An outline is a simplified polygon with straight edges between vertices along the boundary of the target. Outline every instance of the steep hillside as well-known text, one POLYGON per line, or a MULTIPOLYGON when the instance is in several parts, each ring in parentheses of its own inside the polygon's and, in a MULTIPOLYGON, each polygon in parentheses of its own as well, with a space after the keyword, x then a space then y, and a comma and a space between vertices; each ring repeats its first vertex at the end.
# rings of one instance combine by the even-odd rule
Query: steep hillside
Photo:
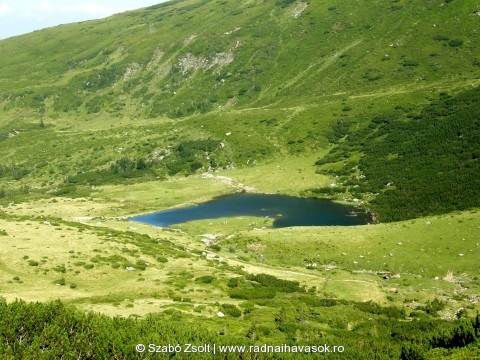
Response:
POLYGON ((406 90, 443 84, 447 86, 479 76, 478 44, 480 35, 478 31, 478 5, 473 1, 400 1, 316 2, 288 1, 219 1, 185 0, 170 2, 97 21, 61 26, 2 41, 0 46, 0 94, 5 109, 24 108, 51 116, 72 112, 80 114, 105 113, 118 116, 141 117, 179 117, 227 107, 264 106, 274 103, 293 104, 316 101, 322 96, 341 93, 346 97, 369 93, 406 90))
POLYGON ((451 96, 442 92, 438 99, 433 99, 429 105, 417 113, 402 105, 398 105, 395 111, 373 118, 369 125, 350 132, 351 121, 344 119, 336 123, 330 137, 338 139, 338 145, 326 156, 316 162, 319 172, 337 175, 338 186, 312 189, 313 194, 333 195, 340 196, 347 194, 370 201, 373 211, 378 214, 381 221, 397 221, 437 213, 442 213, 478 207, 480 199, 480 184, 478 176, 480 169, 479 151, 480 137, 480 88, 476 87, 451 96), (372 193, 377 193, 373 200, 372 193))
POLYGON ((402 106, 418 112, 438 92, 453 92, 479 83, 480 65, 479 51, 478 6, 474 1, 412 1, 307 2, 299 1, 185 1, 173 1, 100 20, 60 26, 0 41, 0 156, 0 176, 4 179, 3 192, 40 188, 67 193, 75 186, 92 185, 164 178, 177 174, 188 175, 206 171, 248 167, 279 157, 304 156, 314 153, 323 154, 336 139, 331 138, 331 127, 347 122, 349 131, 367 126, 371 119, 387 114, 402 106))
MULTIPOLYGON (((94 21, 59 26, 0 41, 0 296, 0 358, 74 357, 79 358, 154 358, 137 344, 175 345, 179 342, 248 346, 241 356, 232 349, 221 350, 223 358, 278 358, 278 352, 265 353, 259 346, 285 344, 289 346, 338 345, 344 350, 328 356, 334 359, 472 359, 480 357, 478 233, 480 226, 480 121, 480 5, 474 0, 359 0, 355 1, 249 0, 176 0, 94 21), (129 221, 131 215, 195 204, 240 190, 327 198, 354 203, 373 214, 379 225, 271 228, 272 217, 243 216, 187 222, 167 229, 129 221)), ((281 358, 312 358, 312 354, 282 354, 281 358)), ((170 357, 191 358, 189 354, 167 349, 170 357)), ((211 359, 209 351, 197 358, 211 359)))

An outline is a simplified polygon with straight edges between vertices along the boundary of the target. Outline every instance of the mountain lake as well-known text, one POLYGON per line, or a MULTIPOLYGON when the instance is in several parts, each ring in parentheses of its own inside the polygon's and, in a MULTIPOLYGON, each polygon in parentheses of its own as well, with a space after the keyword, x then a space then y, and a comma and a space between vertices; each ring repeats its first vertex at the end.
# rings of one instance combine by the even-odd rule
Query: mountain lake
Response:
POLYGON ((246 216, 273 218, 273 227, 277 228, 297 226, 342 226, 363 225, 371 221, 370 217, 360 209, 350 206, 323 199, 312 199, 281 195, 250 193, 238 193, 231 195, 221 196, 210 201, 183 208, 174 208, 154 213, 133 217, 129 220, 162 227, 198 220, 246 216))

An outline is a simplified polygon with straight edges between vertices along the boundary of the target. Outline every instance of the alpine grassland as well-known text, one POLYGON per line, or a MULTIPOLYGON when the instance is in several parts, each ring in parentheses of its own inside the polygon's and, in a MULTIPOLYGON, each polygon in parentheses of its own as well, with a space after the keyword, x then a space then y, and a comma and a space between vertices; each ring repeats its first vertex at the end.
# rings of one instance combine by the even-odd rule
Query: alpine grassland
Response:
POLYGON ((97 20, 57 26, 0 41, 0 357, 7 359, 134 359, 138 358, 221 359, 349 359, 480 359, 480 235, 480 4, 473 0, 372 0, 344 1, 258 0, 175 0, 97 20), (321 226, 273 228, 273 218, 246 216, 191 221, 165 228, 129 221, 131 216, 198 204, 240 191, 320 198, 356 206, 356 212, 369 213, 370 224, 359 226, 321 226))

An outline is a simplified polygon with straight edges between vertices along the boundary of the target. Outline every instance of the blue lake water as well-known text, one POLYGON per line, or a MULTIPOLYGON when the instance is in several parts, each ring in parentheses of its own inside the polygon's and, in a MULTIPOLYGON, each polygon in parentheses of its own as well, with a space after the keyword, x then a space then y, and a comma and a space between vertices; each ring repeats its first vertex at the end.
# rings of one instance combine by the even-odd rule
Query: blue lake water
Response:
POLYGON ((265 217, 274 218, 273 227, 278 228, 296 226, 347 226, 367 224, 370 220, 368 216, 355 207, 339 204, 331 201, 319 199, 308 199, 282 195, 278 195, 247 193, 239 193, 220 197, 207 202, 183 208, 175 208, 163 211, 130 218, 131 220, 161 227, 184 223, 189 221, 230 217, 246 216, 265 217))

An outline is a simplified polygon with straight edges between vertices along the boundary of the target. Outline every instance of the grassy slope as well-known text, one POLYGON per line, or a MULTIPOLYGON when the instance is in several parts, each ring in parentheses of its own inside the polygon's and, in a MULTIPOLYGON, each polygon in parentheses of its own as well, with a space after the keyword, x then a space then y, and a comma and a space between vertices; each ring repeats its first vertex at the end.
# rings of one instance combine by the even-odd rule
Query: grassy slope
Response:
MULTIPOLYGON (((136 259, 122 246, 130 231, 145 233, 157 239, 167 239, 194 252, 213 251, 201 241, 203 234, 215 234, 219 236, 215 242, 221 246, 220 256, 232 264, 241 264, 254 273, 263 272, 290 279, 297 279, 309 286, 319 286, 325 283, 325 278, 338 278, 344 286, 326 291, 331 296, 345 298, 352 296, 358 300, 374 299, 383 302, 390 291, 387 287, 397 287, 407 294, 419 292, 426 298, 439 295, 436 291, 420 288, 425 281, 434 288, 438 283, 452 291, 462 284, 468 284, 472 296, 478 289, 478 273, 475 268, 478 246, 475 234, 480 226, 477 212, 439 216, 392 224, 357 227, 298 228, 270 230, 258 230, 269 223, 261 219, 247 218, 200 221, 178 226, 180 232, 156 229, 123 221, 108 216, 155 209, 156 204, 186 203, 229 190, 220 184, 214 189, 210 180, 192 179, 182 182, 137 185, 129 188, 121 202, 78 199, 34 202, 5 207, 6 214, 1 227, 8 234, 2 237, 3 254, 10 254, 2 259, 5 282, 17 275, 28 284, 51 290, 42 292, 42 299, 58 296, 57 288, 51 282, 63 276, 81 286, 76 290, 66 291, 75 298, 84 296, 83 290, 93 297, 105 294, 106 284, 116 279, 128 262, 135 264, 136 259), (118 255, 126 257, 118 269, 105 272, 104 266, 83 271, 84 264, 74 265, 82 261, 87 263, 98 254, 105 256, 118 255), (110 230, 95 232, 97 228, 121 231, 106 242, 102 234, 110 230), (391 280, 395 285, 381 279, 382 274, 401 274, 401 280, 391 280), (38 267, 28 265, 29 260, 48 260, 38 267), (318 270, 306 270, 305 265, 310 262, 318 263, 318 270), (67 273, 59 273, 53 269, 63 263, 67 268, 67 273), (103 277, 101 286, 91 281, 91 275, 103 277), (362 277, 366 280, 360 284, 365 290, 354 295, 362 277), (435 277, 442 279, 451 270, 454 278, 437 281, 435 277), (82 222, 88 227, 81 233, 77 228, 82 222), (264 256, 266 263, 262 265, 258 263, 258 255, 264 256), (353 275, 348 272, 364 270, 364 274, 353 275), (54 223, 58 220, 58 225, 43 224, 43 220, 54 223), (40 218, 32 218, 30 214, 41 214, 40 218), (7 216, 21 216, 17 221, 7 216), (144 203, 147 195, 152 201, 144 203), (193 188, 201 191, 194 195, 193 188), (173 188, 176 198, 171 198, 173 188), (77 268, 83 272, 75 275, 77 268), (209 187, 197 186, 209 183, 209 187), (22 228, 21 234, 15 230, 22 228)), ((20 286, 13 281, 4 293, 33 300, 41 295, 30 286, 20 286)), ((105 198, 118 198, 116 187, 105 187, 98 192, 105 198)), ((133 242, 135 248, 155 265, 155 254, 133 242)), ((107 291, 122 293, 126 289, 142 288, 145 284, 132 282, 126 287, 107 291)), ((149 271, 152 280, 158 276, 164 277, 169 271, 149 271)), ((167 267, 180 267, 176 260, 170 260, 167 267)), ((194 273, 202 272, 197 258, 194 273)), ((466 294, 463 300, 469 303, 469 298, 466 294)), ((402 300, 407 296, 398 296, 402 300)))
MULTIPOLYGON (((104 20, 48 29, 2 41, 0 92, 2 103, 0 133, 5 140, 1 152, 4 167, 16 162, 32 174, 23 180, 30 185, 50 187, 79 172, 104 169, 122 156, 147 157, 179 144, 186 139, 214 139, 227 145, 216 153, 217 167, 250 165, 275 155, 303 154, 326 148, 325 136, 331 122, 346 116, 366 120, 407 101, 413 105, 421 104, 435 92, 478 83, 478 61, 475 4, 469 2, 441 4, 436 2, 386 4, 382 1, 354 4, 311 3, 297 18, 293 17, 295 4, 282 9, 272 1, 256 4, 186 1, 112 17, 104 20), (39 152, 30 140, 32 136, 48 147, 39 152), (181 114, 194 116, 175 121, 162 120, 163 116, 177 117, 181 114), (457 39, 462 40, 464 45, 452 47, 447 42, 457 39), (434 40, 439 35, 450 40, 434 40), (47 127, 38 129, 42 121, 47 127)), ((205 170, 209 164, 205 159, 199 159, 205 170)), ((155 164, 162 170, 165 165, 155 164)))
MULTIPOLYGON (((193 222, 179 226, 176 230, 159 229, 102 216, 124 212, 130 208, 123 203, 108 202, 100 206, 98 201, 81 199, 73 200, 59 198, 52 204, 42 202, 14 205, 6 209, 10 215, 0 220, 0 228, 5 231, 0 240, 2 255, 1 268, 2 294, 9 300, 20 299, 45 301, 59 298, 82 309, 96 311, 111 315, 141 315, 160 312, 166 321, 172 320, 185 322, 200 319, 213 331, 228 331, 230 335, 243 336, 250 327, 259 327, 259 341, 270 343, 285 341, 286 332, 278 330, 276 319, 280 308, 320 311, 322 317, 308 317, 307 326, 327 334, 336 329, 354 328, 359 334, 366 325, 371 329, 371 318, 381 322, 384 317, 342 305, 325 308, 305 305, 304 295, 284 296, 280 294, 267 302, 232 299, 229 294, 228 280, 245 273, 268 274, 284 279, 296 281, 314 291, 307 296, 317 300, 328 298, 351 301, 373 301, 385 307, 403 308, 409 317, 423 319, 421 307, 434 299, 446 303, 438 315, 451 320, 462 307, 471 316, 478 310, 477 299, 480 285, 476 257, 478 243, 475 235, 480 227, 478 212, 452 214, 390 224, 356 227, 295 228, 272 230, 260 228, 269 225, 263 219, 243 218, 193 222), (216 312, 222 309, 221 304, 235 305, 245 312, 240 318, 216 319, 216 312), (211 238, 208 234, 216 235, 217 249, 207 245, 202 241, 211 238), (205 284, 194 280, 203 275, 213 276, 213 283, 205 284), (305 264, 316 262, 316 269, 308 270, 305 264), (209 260, 202 256, 202 251, 215 256, 209 260), (271 330, 260 336, 262 326, 271 330), (136 267, 135 271, 125 271, 126 266, 136 267), (257 260, 261 254, 266 261, 262 264, 257 260), (36 266, 31 265, 31 260, 39 262, 36 266), (66 285, 57 285, 63 278, 66 285), (43 212, 41 217, 31 216, 43 212)), ((139 184, 126 201, 133 204, 149 193, 162 200, 167 198, 173 184, 163 183, 154 188, 139 184)), ((191 201, 186 191, 180 189, 178 202, 191 201)), ((196 179, 188 179, 183 185, 194 189, 196 179)), ((113 194, 120 189, 108 187, 100 191, 113 194)), ((474 356, 475 352, 466 352, 465 359, 474 356)))
MULTIPOLYGON (((142 178, 108 180, 114 184, 69 186, 67 179, 80 173, 97 174, 123 156, 151 158, 191 139, 216 139, 225 145, 216 152, 219 173, 262 192, 298 193, 308 188, 326 186, 337 180, 330 175, 316 175, 314 162, 332 148, 328 136, 331 124, 343 118, 355 119, 353 129, 368 125, 369 120, 400 105, 419 109, 441 91, 454 91, 479 84, 477 6, 473 1, 384 2, 377 1, 337 4, 332 1, 310 2, 298 19, 292 16, 298 3, 282 9, 274 1, 254 2, 186 1, 174 2, 97 21, 52 28, 0 42, 0 163, 3 171, 0 188, 4 190, 0 213, 0 254, 0 288, 6 299, 47 300, 60 297, 82 308, 123 315, 171 311, 196 315, 214 329, 242 333, 259 319, 274 330, 276 313, 280 306, 301 307, 295 299, 279 296, 269 306, 261 305, 250 315, 242 315, 242 321, 214 319, 220 303, 231 303, 246 308, 252 304, 229 298, 228 278, 239 276, 239 266, 249 273, 267 273, 315 288, 314 296, 362 301, 372 300, 384 305, 404 306, 413 318, 421 305, 437 297, 448 302, 440 316, 451 319, 461 306, 472 316, 478 309, 479 276, 474 255, 478 250, 479 211, 451 214, 389 224, 346 228, 255 229, 269 225, 264 219, 244 218, 188 223, 176 230, 156 229, 123 221, 123 216, 201 201, 236 189, 199 175, 209 167, 205 154, 198 155, 204 167, 192 176, 166 178, 166 168, 161 160, 142 178), (232 64, 203 69, 204 60, 225 59, 220 53, 233 54, 232 64), (217 251, 204 244, 202 234, 219 234, 217 251), (213 284, 197 283, 195 277, 213 273, 213 284), (306 262, 317 262, 317 270, 305 269, 306 262), (455 38, 464 41, 460 47, 448 45, 455 38), (386 275, 400 274, 400 279, 382 279, 386 275), (206 260, 203 251, 218 257, 206 260), (126 265, 138 268, 132 272, 125 271, 126 265), (185 68, 188 59, 196 68, 185 68), (56 285, 64 277, 66 285, 56 285), (267 263, 258 261, 261 254, 267 263)), ((369 315, 341 305, 326 311, 322 321, 310 320, 324 330, 368 323, 369 315)), ((282 339, 282 333, 277 330, 262 339, 282 339)))

